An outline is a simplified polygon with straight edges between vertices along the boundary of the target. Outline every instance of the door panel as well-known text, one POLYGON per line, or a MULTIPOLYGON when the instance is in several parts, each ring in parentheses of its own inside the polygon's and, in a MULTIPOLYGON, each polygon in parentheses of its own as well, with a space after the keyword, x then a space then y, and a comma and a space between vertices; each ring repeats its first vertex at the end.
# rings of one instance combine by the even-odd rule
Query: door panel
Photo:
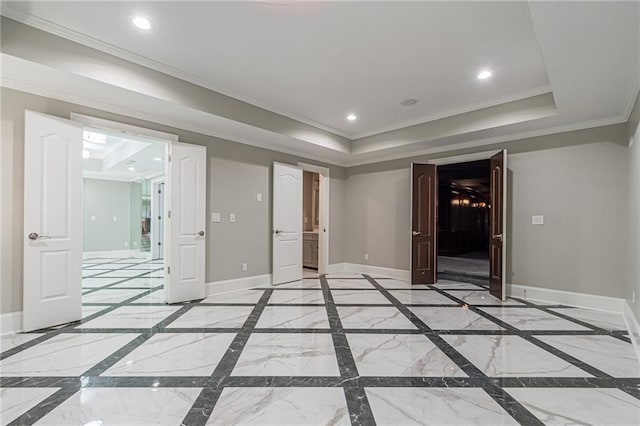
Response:
POLYGON ((30 111, 25 111, 24 220, 24 258, 23 329, 28 331, 70 322, 81 319, 82 265, 82 151, 83 128, 82 124, 30 111))
POLYGON ((302 279, 302 193, 302 186, 303 173, 301 168, 281 163, 274 163, 273 170, 273 285, 302 279))
POLYGON ((491 157, 490 167, 491 171, 490 180, 491 202, 490 225, 490 293, 501 300, 506 300, 506 228, 505 224, 506 212, 507 168, 506 149, 491 157))
POLYGON ((413 284, 434 284, 436 280, 436 264, 437 260, 436 241, 437 184, 437 171, 435 165, 425 164, 412 164, 412 267, 411 275, 413 284))
POLYGON ((205 294, 206 208, 206 148, 201 146, 172 142, 170 146, 170 160, 165 185, 165 195, 168 202, 165 205, 165 235, 169 240, 164 244, 167 269, 165 271, 165 298, 168 303, 174 303, 204 298, 205 294))

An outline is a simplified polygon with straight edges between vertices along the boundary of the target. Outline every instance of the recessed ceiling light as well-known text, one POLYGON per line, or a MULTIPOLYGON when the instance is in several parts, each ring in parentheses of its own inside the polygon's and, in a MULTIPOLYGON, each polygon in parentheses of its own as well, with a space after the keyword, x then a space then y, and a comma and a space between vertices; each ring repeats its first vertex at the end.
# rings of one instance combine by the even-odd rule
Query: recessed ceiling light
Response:
POLYGON ((133 24, 137 27, 144 30, 148 30, 151 28, 151 24, 149 20, 146 18, 142 16, 137 16, 132 19, 133 24))
POLYGON ((133 167, 129 167, 128 170, 130 171, 134 171, 137 170, 133 167))
POLYGON ((346 119, 350 121, 354 121, 358 118, 357 117, 355 114, 351 113, 352 114, 347 115, 346 119))
POLYGON ((82 153, 82 157, 85 159, 90 158, 90 151, 86 149, 83 149, 82 153))
POLYGON ((406 99, 401 102, 401 105, 404 106, 412 106, 418 103, 417 99, 409 98, 411 99, 406 99))
POLYGON ((484 70, 479 73, 477 77, 478 79, 482 80, 490 78, 492 76, 492 72, 487 70, 484 70))
POLYGON ((159 157, 154 158, 155 161, 163 161, 163 159, 159 157))

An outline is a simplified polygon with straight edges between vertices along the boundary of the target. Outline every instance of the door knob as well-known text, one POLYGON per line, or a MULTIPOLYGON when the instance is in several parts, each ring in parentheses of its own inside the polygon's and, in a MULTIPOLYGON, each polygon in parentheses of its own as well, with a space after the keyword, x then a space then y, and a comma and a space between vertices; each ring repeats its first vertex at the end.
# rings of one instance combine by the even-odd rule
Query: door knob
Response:
POLYGON ((28 237, 30 240, 45 239, 49 239, 52 237, 48 236, 43 236, 45 235, 40 236, 39 234, 34 232, 29 234, 28 237))
POLYGON ((274 234, 276 235, 280 235, 283 231, 284 233, 284 231, 276 229, 275 231, 274 229, 274 234))
POLYGON ((205 232, 203 231, 199 231, 198 235, 201 236, 201 237, 205 235, 205 232))
POLYGON ((493 238, 502 240, 503 239, 503 235, 501 234, 497 234, 499 235, 494 235, 493 238))
POLYGON ((421 232, 417 231, 412 231, 412 235, 414 236, 418 236, 421 235, 421 232))

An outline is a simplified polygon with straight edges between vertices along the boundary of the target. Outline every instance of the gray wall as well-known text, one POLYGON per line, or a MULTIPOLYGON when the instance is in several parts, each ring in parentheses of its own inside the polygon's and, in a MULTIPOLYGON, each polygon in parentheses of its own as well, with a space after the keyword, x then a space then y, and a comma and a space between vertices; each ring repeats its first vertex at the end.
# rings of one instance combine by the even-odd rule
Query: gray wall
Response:
MULTIPOLYGON (((624 145, 626 138, 619 125, 605 128, 566 133, 546 140, 548 147, 538 138, 493 146, 496 150, 503 147, 511 150, 508 160, 510 190, 508 254, 510 260, 507 279, 510 283, 620 297, 625 294, 627 259, 620 251, 627 239, 627 208, 628 150, 624 145), (545 226, 531 226, 531 217, 535 214, 545 214, 545 226), (537 150, 540 145, 548 149, 537 150)), ((410 162, 429 162, 428 156, 356 167, 347 169, 345 212, 346 228, 350 231, 345 243, 345 258, 347 262, 401 269, 409 269, 410 195, 410 162), (369 253, 369 261, 364 260, 364 253, 369 253)))
POLYGON ((629 172, 629 188, 628 197, 629 203, 628 252, 629 267, 628 286, 625 296, 637 319, 640 321, 640 211, 640 95, 636 100, 635 106, 629 122, 630 142, 632 141, 628 154, 629 172), (632 299, 635 291, 635 301, 632 299))
POLYGON ((130 248, 130 242, 132 235, 132 198, 131 183, 115 181, 84 178, 83 219, 83 250, 87 252, 91 251, 126 250, 130 248), (91 220, 93 215, 95 221, 91 220))
POLYGON ((330 263, 343 262, 342 238, 344 231, 342 208, 344 200, 344 168, 319 163, 313 160, 240 144, 166 126, 8 89, 2 88, 0 92, 2 125, 1 184, 0 223, 9 225, 2 225, 0 240, 1 253, 0 266, 0 314, 22 310, 23 193, 24 135, 24 110, 28 109, 64 118, 75 112, 179 135, 181 141, 206 146, 208 159, 207 218, 214 212, 222 213, 222 223, 207 223, 207 282, 264 274, 271 272, 271 168, 274 161, 295 164, 299 161, 330 167, 330 263), (228 212, 237 213, 237 223, 229 223, 228 212), (248 262, 248 272, 241 272, 241 262, 248 262), (256 192, 264 194, 262 203, 256 202, 256 192))

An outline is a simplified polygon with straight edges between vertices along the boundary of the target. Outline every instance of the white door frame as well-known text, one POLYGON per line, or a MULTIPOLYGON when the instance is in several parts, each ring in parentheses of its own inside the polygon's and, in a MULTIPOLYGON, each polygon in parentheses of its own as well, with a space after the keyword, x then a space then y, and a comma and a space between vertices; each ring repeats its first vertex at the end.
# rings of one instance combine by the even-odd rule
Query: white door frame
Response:
MULTIPOLYGON (((505 152, 505 164, 506 166, 507 151, 502 149, 485 151, 433 159, 430 159, 425 163, 439 166, 476 161, 481 160, 490 160, 490 158, 500 152, 505 152)), ((507 245, 506 238, 510 236, 505 232, 505 238, 503 242, 503 280, 506 284, 506 269, 508 253, 506 249, 507 245)), ((505 203, 503 207, 503 228, 506 231, 509 219, 507 213, 507 203, 505 203)), ((506 297, 506 287, 503 292, 503 297, 506 297)), ((505 192, 507 191, 507 183, 505 180, 505 192)), ((411 235, 412 229, 410 227, 408 235, 411 235)), ((438 280, 438 274, 436 270, 436 283, 438 280)), ((436 241, 437 239, 437 223, 436 225, 436 241)), ((507 200, 506 195, 504 193, 504 200, 507 200)), ((410 207, 410 212, 413 210, 410 207)), ((410 253, 410 260, 411 258, 411 250, 410 253)), ((411 274, 412 269, 410 269, 411 274)))
POLYGON ((303 172, 306 171, 320 174, 319 195, 320 206, 319 230, 324 232, 319 232, 318 243, 318 274, 324 274, 328 273, 329 257, 329 222, 330 178, 330 168, 302 162, 298 162, 297 165, 302 168, 303 172))

